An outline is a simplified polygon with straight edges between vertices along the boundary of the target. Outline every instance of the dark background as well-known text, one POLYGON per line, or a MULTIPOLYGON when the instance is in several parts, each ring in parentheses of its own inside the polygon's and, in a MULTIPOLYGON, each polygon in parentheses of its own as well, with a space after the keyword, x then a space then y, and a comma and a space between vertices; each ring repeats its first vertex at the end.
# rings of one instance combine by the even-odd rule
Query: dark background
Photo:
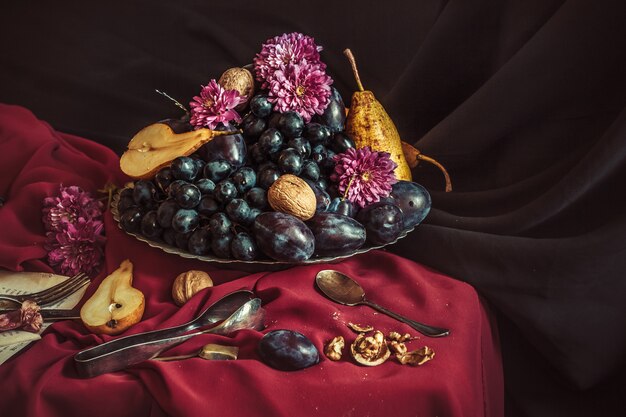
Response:
POLYGON ((304 3, 274 0, 261 2, 143 1, 99 3, 24 1, 5 4, 0 15, 0 101, 25 106, 56 129, 102 142, 120 154, 134 132, 160 119, 182 115, 171 102, 154 92, 161 89, 186 104, 210 78, 217 78, 226 68, 248 64, 264 40, 284 32, 299 31, 314 37, 324 48, 322 58, 347 103, 355 85, 342 49, 350 47, 355 53, 365 87, 374 91, 396 123, 403 139, 444 164, 451 174, 455 191, 444 194, 441 173, 422 163, 414 170, 414 180, 426 186, 433 196, 433 209, 425 223, 391 250, 474 285, 497 313, 505 367, 506 411, 509 416, 567 416, 615 415, 626 410, 626 200, 623 195, 626 182, 626 2, 620 1, 534 0, 524 1, 450 0, 364 2, 358 1, 304 3))

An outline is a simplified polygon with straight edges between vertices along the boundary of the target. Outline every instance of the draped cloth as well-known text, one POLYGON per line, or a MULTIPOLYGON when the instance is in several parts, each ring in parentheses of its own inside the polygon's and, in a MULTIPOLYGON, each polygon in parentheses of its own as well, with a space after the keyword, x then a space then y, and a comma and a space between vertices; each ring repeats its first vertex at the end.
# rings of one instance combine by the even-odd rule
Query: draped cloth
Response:
POLYGON ((507 414, 514 416, 592 415, 624 407, 626 368, 626 309, 622 300, 625 290, 626 200, 620 196, 626 177, 626 81, 626 4, 618 0, 591 2, 576 0, 487 1, 391 1, 380 4, 321 2, 305 7, 297 3, 277 0, 255 4, 234 0, 225 5, 136 1, 121 8, 76 4, 60 9, 58 5, 42 4, 35 10, 13 3, 0 18, 1 49, 0 58, 0 101, 25 105, 58 129, 100 141, 120 153, 134 131, 160 118, 181 115, 175 106, 153 92, 156 87, 185 102, 226 68, 249 63, 264 39, 287 31, 310 33, 325 48, 321 55, 347 104, 355 85, 341 50, 349 46, 356 56, 364 85, 377 95, 397 125, 403 139, 444 164, 452 177, 454 191, 444 194, 441 173, 423 162, 413 171, 414 179, 427 187, 433 198, 433 209, 423 225, 391 249, 398 254, 472 285, 496 308, 503 349, 507 414))

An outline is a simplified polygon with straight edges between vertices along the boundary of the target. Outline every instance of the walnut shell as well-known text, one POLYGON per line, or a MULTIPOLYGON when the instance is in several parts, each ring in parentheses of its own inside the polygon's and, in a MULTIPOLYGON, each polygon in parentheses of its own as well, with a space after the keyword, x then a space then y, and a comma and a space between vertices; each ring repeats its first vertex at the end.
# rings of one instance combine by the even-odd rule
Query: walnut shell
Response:
POLYGON ((251 72, 245 68, 235 67, 227 70, 223 73, 218 81, 219 85, 228 90, 236 90, 244 97, 244 101, 234 108, 237 110, 241 110, 245 108, 247 104, 254 94, 254 78, 251 72))
POLYGON ((213 282, 209 275, 205 271, 192 270, 182 273, 177 276, 172 286, 172 296, 175 302, 178 306, 182 306, 184 304, 198 292, 206 288, 213 286, 213 282))
POLYGON ((270 187, 267 194, 268 201, 273 210, 289 214, 304 221, 308 220, 314 216, 317 203, 315 193, 311 188, 303 179, 291 174, 284 174, 275 181, 270 187))

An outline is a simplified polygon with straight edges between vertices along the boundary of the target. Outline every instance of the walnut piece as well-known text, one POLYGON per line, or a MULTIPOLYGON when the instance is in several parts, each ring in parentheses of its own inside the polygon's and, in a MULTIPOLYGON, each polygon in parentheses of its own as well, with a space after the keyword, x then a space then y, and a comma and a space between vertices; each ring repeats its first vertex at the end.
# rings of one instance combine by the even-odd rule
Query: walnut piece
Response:
POLYGON ((339 361, 341 359, 345 345, 345 339, 341 336, 337 336, 332 339, 326 346, 324 352, 327 357, 331 360, 335 361, 339 361))
POLYGON ((317 200, 314 192, 308 184, 303 179, 291 174, 284 174, 277 179, 269 188, 267 194, 268 203, 275 211, 289 214, 303 221, 309 220, 315 213, 317 204, 317 200))
POLYGON ((369 325, 362 325, 349 322, 347 325, 349 328, 358 333, 366 333, 374 330, 373 326, 369 325))
POLYGON ((351 345, 351 352, 353 357, 357 363, 368 366, 376 366, 382 364, 390 357, 391 351, 388 347, 383 333, 376 330, 372 336, 367 336, 363 333, 360 334, 351 345))
POLYGON ((397 355, 398 359, 401 364, 407 364, 415 366, 421 365, 433 359, 435 354, 435 352, 430 348, 425 346, 417 350, 399 355, 397 355))
POLYGON ((406 354, 408 350, 405 344, 405 343, 393 340, 389 342, 389 346, 393 353, 398 357, 403 355, 406 354))
POLYGON ((406 334, 402 335, 398 332, 394 331, 391 331, 388 335, 388 339, 392 341, 403 342, 409 341, 411 339, 411 335, 408 333, 404 333, 406 334))
POLYGON ((175 302, 178 306, 182 306, 184 304, 198 292, 206 288, 213 286, 213 282, 209 275, 205 271, 192 270, 182 273, 177 276, 172 286, 172 296, 175 302))

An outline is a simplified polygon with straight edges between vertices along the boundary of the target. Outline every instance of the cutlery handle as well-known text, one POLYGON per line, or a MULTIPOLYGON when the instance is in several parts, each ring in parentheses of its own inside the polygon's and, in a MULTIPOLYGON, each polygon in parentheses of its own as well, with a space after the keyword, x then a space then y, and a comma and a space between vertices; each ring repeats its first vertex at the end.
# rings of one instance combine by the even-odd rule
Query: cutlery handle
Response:
POLYGON ((363 304, 371 307, 380 312, 408 325, 422 334, 426 336, 433 337, 441 337, 449 335, 449 331, 448 329, 431 326, 412 320, 391 311, 379 305, 367 300, 365 300, 358 304, 363 304))

